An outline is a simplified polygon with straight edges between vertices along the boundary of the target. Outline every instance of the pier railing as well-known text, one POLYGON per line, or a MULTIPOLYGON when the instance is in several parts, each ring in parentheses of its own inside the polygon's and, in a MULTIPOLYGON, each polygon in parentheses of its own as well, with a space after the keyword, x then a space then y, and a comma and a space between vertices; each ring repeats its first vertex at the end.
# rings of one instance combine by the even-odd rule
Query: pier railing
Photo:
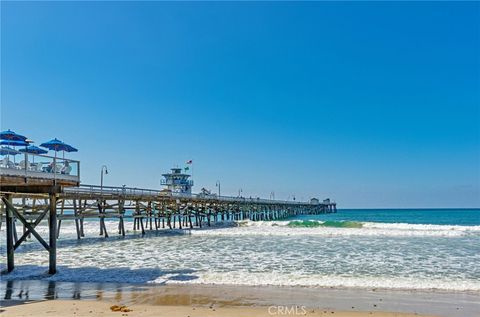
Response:
POLYGON ((277 200, 229 196, 219 196, 215 194, 207 195, 203 193, 198 194, 192 193, 193 194, 171 192, 159 190, 131 187, 127 187, 103 186, 82 184, 78 187, 69 187, 64 189, 65 193, 76 194, 83 194, 93 196, 128 196, 151 197, 187 199, 196 199, 206 201, 220 201, 225 202, 248 203, 277 204, 300 205, 310 204, 308 202, 277 200))
POLYGON ((23 153, 22 154, 13 156, 5 156, 0 162, 0 174, 4 176, 23 177, 28 178, 32 177, 35 178, 67 180, 70 181, 79 182, 80 178, 80 162, 75 160, 68 159, 37 154, 23 153))
POLYGON ((186 185, 193 186, 194 184, 193 180, 176 180, 166 179, 162 179, 160 183, 162 185, 186 185))

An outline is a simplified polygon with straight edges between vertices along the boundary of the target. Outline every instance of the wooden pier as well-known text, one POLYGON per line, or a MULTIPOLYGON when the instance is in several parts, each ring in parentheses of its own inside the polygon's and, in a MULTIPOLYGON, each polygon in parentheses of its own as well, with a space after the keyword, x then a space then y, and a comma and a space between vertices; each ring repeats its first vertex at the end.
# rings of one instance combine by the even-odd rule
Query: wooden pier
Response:
POLYGON ((27 239, 33 236, 49 252, 49 274, 56 273, 56 241, 61 234, 62 220, 74 220, 77 239, 84 237, 84 220, 91 218, 98 219, 99 235, 107 239, 111 234, 126 235, 126 219, 132 219, 133 231, 143 235, 150 231, 174 229, 187 229, 207 227, 222 221, 250 220, 255 221, 278 220, 302 214, 315 214, 336 212, 336 202, 324 201, 301 202, 198 194, 185 194, 137 188, 79 185, 79 175, 77 180, 70 175, 57 175, 53 178, 25 177, 25 175, 9 175, 7 171, 2 170, 0 184, 1 210, 1 223, 5 223, 7 251, 7 273, 14 269, 15 250, 27 239), (49 233, 47 242, 35 229, 45 218, 48 222, 49 233), (104 221, 107 219, 118 221, 118 230, 109 233, 104 221), (20 238, 16 226, 21 224, 22 232, 20 238))

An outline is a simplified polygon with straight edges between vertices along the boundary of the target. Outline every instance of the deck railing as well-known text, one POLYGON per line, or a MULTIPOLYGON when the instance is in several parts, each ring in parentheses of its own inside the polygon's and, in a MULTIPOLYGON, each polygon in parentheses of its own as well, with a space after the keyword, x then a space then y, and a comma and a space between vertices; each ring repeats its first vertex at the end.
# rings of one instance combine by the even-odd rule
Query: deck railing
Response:
POLYGON ((166 179, 162 179, 160 183, 162 185, 174 185, 182 186, 186 185, 193 186, 194 184, 193 180, 178 180, 166 179))
POLYGON ((2 175, 13 176, 31 177, 51 179, 61 179, 80 182, 80 162, 76 160, 37 154, 25 153, 13 156, 5 156, 0 162, 0 172, 2 175))
POLYGON ((215 201, 232 202, 251 203, 274 204, 279 204, 302 205, 309 204, 309 202, 278 200, 229 196, 219 196, 215 194, 194 194, 180 193, 158 190, 121 186, 123 187, 90 185, 83 184, 78 187, 73 187, 65 188, 65 192, 68 193, 87 194, 92 196, 103 195, 107 196, 109 195, 116 196, 120 195, 129 196, 156 196, 168 198, 169 197, 183 199, 181 198, 190 199, 198 199, 215 201))

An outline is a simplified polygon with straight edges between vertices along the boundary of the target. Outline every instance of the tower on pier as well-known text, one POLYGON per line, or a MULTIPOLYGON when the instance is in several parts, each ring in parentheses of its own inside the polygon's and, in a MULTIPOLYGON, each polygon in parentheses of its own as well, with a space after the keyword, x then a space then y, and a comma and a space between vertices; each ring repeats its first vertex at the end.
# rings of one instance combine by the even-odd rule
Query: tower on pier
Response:
POLYGON ((161 180, 161 185, 164 185, 169 190, 174 193, 191 194, 191 190, 193 186, 193 180, 188 179, 191 175, 182 172, 182 168, 172 168, 170 173, 163 174, 161 175, 165 178, 161 180))

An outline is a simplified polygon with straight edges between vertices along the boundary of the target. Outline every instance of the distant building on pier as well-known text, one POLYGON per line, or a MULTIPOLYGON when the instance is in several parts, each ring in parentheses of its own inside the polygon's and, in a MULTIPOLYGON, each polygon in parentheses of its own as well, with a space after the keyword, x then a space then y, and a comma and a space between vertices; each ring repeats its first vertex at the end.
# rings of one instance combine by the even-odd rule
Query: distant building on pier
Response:
POLYGON ((166 186, 166 189, 174 193, 191 194, 191 190, 193 186, 193 180, 188 179, 191 175, 183 173, 181 168, 172 168, 171 173, 161 174, 165 178, 161 180, 161 185, 166 186))
POLYGON ((317 205, 319 204, 319 199, 315 198, 311 198, 310 200, 310 204, 317 205))

